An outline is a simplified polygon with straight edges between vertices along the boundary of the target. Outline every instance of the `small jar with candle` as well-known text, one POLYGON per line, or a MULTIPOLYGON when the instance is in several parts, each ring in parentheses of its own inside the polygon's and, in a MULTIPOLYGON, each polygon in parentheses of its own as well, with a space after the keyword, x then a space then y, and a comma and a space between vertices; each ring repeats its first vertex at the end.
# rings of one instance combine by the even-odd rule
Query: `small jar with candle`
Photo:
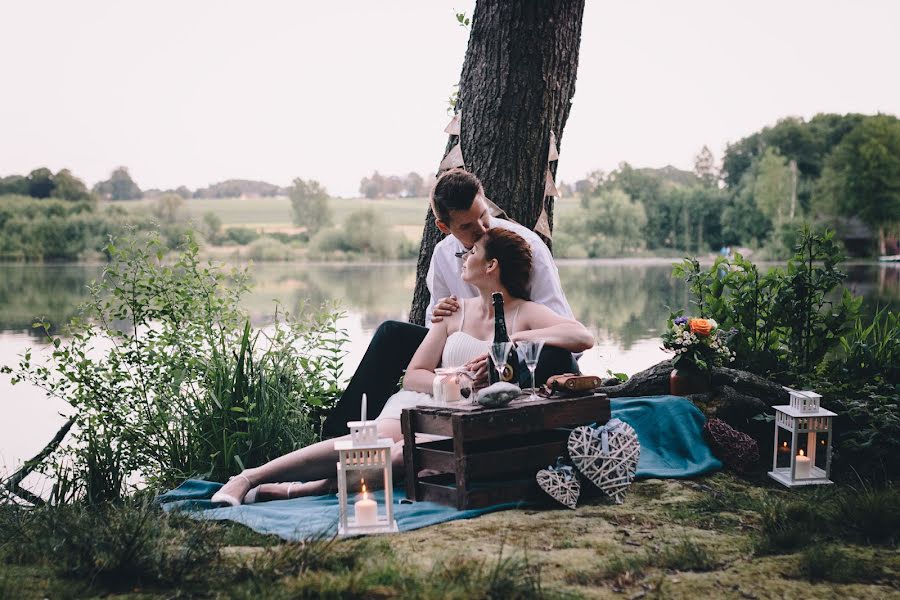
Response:
POLYGON ((820 407, 821 396, 811 391, 800 391, 786 388, 792 400, 789 405, 774 406, 775 414, 775 436, 772 469, 767 475, 788 487, 823 484, 831 484, 830 475, 832 452, 833 418, 837 414, 820 407))
POLYGON ((336 441, 334 446, 338 454, 337 469, 339 504, 338 536, 398 532, 398 527, 393 515, 393 488, 391 451, 394 441, 389 438, 378 439, 376 421, 367 421, 364 407, 362 421, 348 423, 351 432, 350 439, 336 441), (354 499, 351 508, 348 476, 353 484, 358 478, 362 487, 354 499), (383 486, 383 499, 379 502, 371 490, 383 486))

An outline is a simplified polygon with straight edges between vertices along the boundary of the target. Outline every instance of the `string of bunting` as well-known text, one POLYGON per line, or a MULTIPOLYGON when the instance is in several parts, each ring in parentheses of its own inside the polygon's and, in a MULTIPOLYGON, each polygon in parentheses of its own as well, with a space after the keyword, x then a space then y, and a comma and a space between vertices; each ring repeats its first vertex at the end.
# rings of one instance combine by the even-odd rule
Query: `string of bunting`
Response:
MULTIPOLYGON (((546 204, 546 197, 558 197, 559 193, 552 174, 549 163, 559 159, 558 146, 555 134, 551 129, 549 142, 548 161, 545 177, 544 199, 542 201, 542 210, 534 227, 534 231, 549 239, 552 238, 546 204)), ((457 143, 453 146, 441 162, 438 169, 439 173, 455 167, 464 167, 465 163, 459 139, 457 139, 457 143)), ((456 113, 443 131, 449 135, 459 137, 461 133, 460 113, 456 113)), ((492 216, 505 218, 509 218, 503 210, 489 199, 486 199, 492 216)))

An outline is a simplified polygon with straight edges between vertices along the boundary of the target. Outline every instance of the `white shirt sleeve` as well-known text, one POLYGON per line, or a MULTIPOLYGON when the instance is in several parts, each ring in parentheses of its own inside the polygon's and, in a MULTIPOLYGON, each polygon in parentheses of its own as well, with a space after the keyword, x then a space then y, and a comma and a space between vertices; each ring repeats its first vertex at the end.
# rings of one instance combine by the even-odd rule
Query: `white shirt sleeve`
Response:
POLYGON ((446 275, 444 266, 442 260, 442 253, 443 246, 438 245, 433 252, 426 277, 426 284, 429 291, 430 297, 425 318, 425 326, 429 328, 433 325, 431 320, 437 300, 452 295, 448 284, 445 279, 446 275))
POLYGON ((562 317, 573 319, 574 316, 560 283, 558 269, 547 247, 542 241, 538 240, 537 243, 532 243, 533 258, 531 288, 531 300, 546 306, 562 317))

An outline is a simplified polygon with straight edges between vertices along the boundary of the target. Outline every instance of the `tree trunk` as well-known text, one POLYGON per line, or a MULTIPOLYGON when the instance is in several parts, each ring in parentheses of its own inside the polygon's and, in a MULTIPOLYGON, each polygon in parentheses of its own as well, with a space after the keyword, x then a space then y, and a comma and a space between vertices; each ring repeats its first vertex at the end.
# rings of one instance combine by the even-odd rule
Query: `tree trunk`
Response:
MULTIPOLYGON (((584 0, 550 0, 538 2, 526 0, 478 0, 473 14, 470 37, 461 77, 457 107, 461 120, 460 143, 466 169, 481 178, 487 196, 517 222, 533 229, 546 203, 548 221, 552 229, 553 199, 544 197, 551 129, 560 145, 575 89, 584 0)), ((429 298, 425 278, 435 244, 441 239, 429 207, 417 265, 417 278, 409 321, 424 324, 429 298)), ((451 136, 444 154, 457 143, 456 136, 451 136)), ((550 169, 555 176, 555 162, 550 169)))

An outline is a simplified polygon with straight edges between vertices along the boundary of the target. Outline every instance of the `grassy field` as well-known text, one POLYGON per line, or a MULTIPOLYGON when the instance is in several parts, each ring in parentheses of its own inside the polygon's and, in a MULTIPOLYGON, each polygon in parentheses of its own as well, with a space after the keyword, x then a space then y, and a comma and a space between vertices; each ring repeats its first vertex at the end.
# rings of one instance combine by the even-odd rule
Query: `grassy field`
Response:
MULTIPOLYGON (((212 212, 221 217, 224 228, 240 226, 248 227, 263 231, 290 231, 294 229, 290 200, 286 197, 262 198, 192 199, 185 201, 184 207, 189 219, 200 221, 205 213, 212 212)), ((351 212, 372 206, 380 213, 386 222, 391 223, 411 239, 419 239, 427 208, 427 198, 405 198, 374 200, 363 198, 332 198, 330 202, 335 224, 341 224, 351 212)), ((578 207, 577 198, 565 198, 557 201, 558 218, 564 219, 578 207)), ((149 210, 155 200, 147 199, 138 201, 116 201, 107 203, 130 210, 142 209, 149 210)))
POLYGON ((723 472, 694 481, 650 480, 635 482, 623 506, 587 499, 575 512, 555 505, 503 511, 389 536, 342 540, 317 539, 305 544, 289 544, 230 523, 201 522, 144 509, 119 507, 28 512, 0 506, 0 598, 76 598, 89 597, 158 599, 171 598, 287 598, 554 599, 670 599, 897 598, 900 594, 900 553, 883 529, 897 523, 868 524, 870 514, 886 515, 897 494, 881 494, 881 510, 872 510, 872 499, 837 489, 786 491, 764 482, 754 484, 723 472), (812 510, 831 508, 843 497, 846 514, 840 519, 807 518, 812 510), (863 531, 880 535, 880 543, 867 543, 863 531), (836 536, 835 526, 864 528, 836 536))

